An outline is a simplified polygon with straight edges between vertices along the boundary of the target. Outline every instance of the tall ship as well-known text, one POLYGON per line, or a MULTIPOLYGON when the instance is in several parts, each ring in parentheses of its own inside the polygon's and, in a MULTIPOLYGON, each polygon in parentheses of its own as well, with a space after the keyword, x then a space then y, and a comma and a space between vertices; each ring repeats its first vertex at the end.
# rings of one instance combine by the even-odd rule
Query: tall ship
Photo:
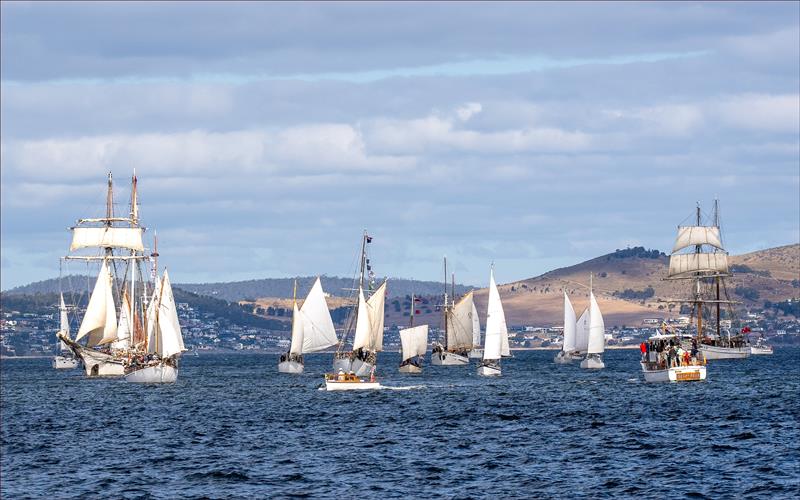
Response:
MULTIPOLYGON (((54 357, 53 362, 53 368, 58 369, 73 369, 79 366, 79 360, 75 358, 72 352, 64 341, 59 339, 58 342, 58 350, 59 354, 54 357)), ((69 338, 70 333, 68 313, 64 300, 63 293, 60 296, 59 314, 60 322, 60 328, 56 335, 61 334, 69 338)))
POLYGON ((304 355, 326 349, 338 343, 334 325, 326 301, 320 278, 318 276, 302 305, 298 307, 296 299, 296 280, 293 306, 292 335, 289 351, 281 356, 278 366, 279 373, 301 374, 304 370, 304 355))
POLYGON ((696 344, 702 357, 709 360, 746 358, 752 353, 748 337, 738 332, 732 335, 731 328, 722 329, 721 307, 726 305, 726 312, 732 320, 734 315, 733 306, 735 302, 729 299, 726 280, 731 277, 728 262, 728 255, 723 245, 720 224, 719 205, 716 199, 710 225, 702 225, 702 216, 699 204, 694 215, 693 225, 679 226, 675 242, 670 257, 667 280, 679 280, 690 285, 689 298, 668 301, 691 305, 691 316, 696 333, 696 344))
POLYGON ((75 338, 71 339, 65 331, 59 332, 58 337, 82 363, 87 376, 124 376, 126 363, 131 359, 132 351, 145 343, 145 311, 154 287, 152 283, 148 283, 146 267, 152 257, 146 254, 143 242, 144 227, 140 225, 137 195, 137 180, 134 172, 131 184, 130 212, 120 217, 114 213, 114 195, 112 174, 108 173, 105 213, 103 217, 79 219, 72 229, 72 240, 69 254, 61 259, 62 280, 64 266, 72 262, 84 262, 86 266, 99 265, 99 271, 84 314, 75 338))
POLYGON ((503 356, 504 342, 505 337, 505 345, 508 346, 508 334, 506 321, 502 304, 493 273, 493 266, 490 273, 489 295, 487 309, 486 325, 484 337, 484 347, 483 358, 478 368, 478 375, 483 376, 501 376, 501 360, 503 356))
MULTIPOLYGON (((431 364, 439 366, 453 366, 469 364, 469 353, 474 350, 475 322, 477 318, 472 291, 469 292, 459 300, 455 302, 455 292, 454 275, 451 280, 451 294, 448 298, 447 287, 447 262, 445 257, 444 264, 445 280, 442 311, 443 331, 441 341, 433 344, 431 355, 431 364)), ((478 322, 478 335, 480 330, 478 322)))
POLYGON ((372 239, 365 230, 362 239, 358 279, 353 281, 358 285, 352 289, 357 293, 355 305, 348 317, 343 335, 339 341, 333 364, 335 374, 341 371, 347 375, 351 372, 360 377, 373 373, 377 363, 377 353, 383 350, 383 342, 385 311, 385 300, 387 288, 387 280, 374 290, 375 277, 367 251, 372 239), (347 349, 347 340, 351 331, 353 336, 351 348, 347 349), (366 283, 367 287, 365 291, 365 272, 368 279, 366 283))

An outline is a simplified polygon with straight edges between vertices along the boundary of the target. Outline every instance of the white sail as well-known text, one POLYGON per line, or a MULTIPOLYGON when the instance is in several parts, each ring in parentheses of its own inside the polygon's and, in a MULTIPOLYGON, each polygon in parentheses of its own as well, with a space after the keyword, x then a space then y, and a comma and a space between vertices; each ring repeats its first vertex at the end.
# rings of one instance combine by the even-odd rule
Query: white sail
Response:
MULTIPOLYGON (((60 316, 60 325, 59 332, 68 337, 70 336, 69 322, 67 312, 66 306, 63 297, 63 292, 60 296, 60 304, 59 308, 60 316)), ((59 341, 60 351, 65 352, 69 350, 67 346, 63 341, 59 341)))
POLYGON ((112 278, 105 260, 103 262, 83 319, 76 337, 76 341, 88 336, 87 346, 92 347, 110 342, 116 339, 117 320, 112 288, 112 278))
POLYGON ((421 325, 414 327, 400 330, 399 335, 400 335, 402 350, 402 361, 418 356, 424 356, 427 350, 428 334, 428 325, 421 325))
POLYGON ((589 333, 588 338, 587 353, 592 354, 604 353, 605 335, 604 321, 599 307, 593 293, 590 293, 589 320, 589 333))
POLYGON ((123 248, 140 251, 144 250, 142 239, 143 228, 119 227, 76 227, 72 229, 73 233, 73 237, 69 251, 74 251, 79 249, 92 247, 103 248, 123 248))
POLYGON ((127 293, 123 293, 123 297, 117 329, 117 339, 111 345, 112 348, 117 349, 128 349, 131 342, 131 333, 133 329, 129 318, 130 302, 127 293))
POLYGON ((369 312, 370 334, 369 349, 375 351, 382 351, 383 345, 384 324, 385 312, 385 300, 387 283, 385 281, 373 294, 367 302, 367 308, 369 312))
POLYGON ((563 351, 567 353, 572 352, 576 350, 576 315, 573 307, 565 291, 564 294, 564 331, 563 351))
POLYGON ((460 349, 471 349, 473 340, 473 328, 472 311, 474 307, 473 292, 470 292, 457 303, 448 312, 448 319, 447 346, 449 350, 460 349))
POLYGON ((303 345, 304 323, 304 319, 298 307, 296 302, 293 303, 293 313, 292 330, 290 350, 291 354, 299 355, 302 354, 303 345))
POLYGON ((160 341, 156 351, 163 359, 180 353, 186 350, 184 344, 177 311, 177 306, 175 302, 168 274, 166 269, 163 276, 159 302, 159 306, 157 315, 158 329, 160 333, 160 341))
POLYGON ((479 348, 481 344, 480 339, 480 322, 478 312, 473 300, 472 309, 472 336, 473 348, 479 348))
POLYGON ((359 294, 357 315, 355 332, 353 344, 353 350, 356 350, 360 348, 365 348, 369 345, 370 337, 370 325, 369 314, 367 310, 367 305, 364 297, 363 290, 359 287, 359 294))
POLYGON ((678 226, 678 232, 672 252, 674 253, 686 248, 698 245, 709 245, 724 251, 721 241, 720 232, 719 227, 709 226, 678 226))
POLYGON ((583 311, 576 323, 575 338, 575 348, 574 350, 580 353, 586 353, 588 348, 589 338, 589 307, 583 311))
POLYGON ((507 336, 507 327, 503 309, 498 290, 494 279, 493 270, 490 273, 490 284, 487 311, 484 352, 483 360, 496 360, 502 357, 503 338, 507 336))
POLYGON ((146 311, 146 344, 148 352, 154 352, 153 350, 156 344, 158 332, 157 313, 161 287, 161 281, 156 275, 154 289, 146 311))
POLYGON ((680 254, 672 255, 670 258, 668 277, 679 276, 688 273, 702 272, 721 273, 728 273, 728 266, 727 253, 698 253, 680 254))
POLYGON ((320 278, 318 277, 305 300, 300 310, 303 321, 303 333, 302 352, 307 353, 319 351, 335 345, 338 341, 333 323, 330 314, 321 284, 320 278))

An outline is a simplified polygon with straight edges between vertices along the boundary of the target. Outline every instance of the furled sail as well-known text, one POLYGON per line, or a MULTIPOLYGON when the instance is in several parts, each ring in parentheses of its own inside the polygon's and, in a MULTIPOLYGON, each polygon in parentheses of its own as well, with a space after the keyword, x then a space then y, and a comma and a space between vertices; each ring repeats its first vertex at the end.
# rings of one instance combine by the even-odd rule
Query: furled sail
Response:
POLYGON ((144 250, 142 239, 143 228, 119 227, 76 227, 72 229, 73 235, 70 251, 91 247, 108 248, 123 248, 140 251, 144 250))
POLYGON ((572 352, 576 350, 576 315, 573 307, 565 291, 564 294, 564 331, 563 351, 567 353, 572 352))
POLYGON ((586 353, 588 348, 589 338, 589 307, 583 311, 576 323, 575 338, 575 348, 574 350, 580 353, 586 353))
POLYGON ((604 321, 598 304, 593 293, 590 293, 589 320, 589 331, 587 353, 592 354, 604 353, 605 335, 604 321))
POLYGON ((305 300, 300 310, 301 315, 303 318, 303 331, 302 352, 306 353, 319 351, 335 345, 338 341, 319 277, 318 277, 305 300))
POLYGON ((79 340, 88 335, 87 346, 92 347, 111 342, 116 339, 117 325, 117 320, 112 288, 112 278, 106 261, 104 259, 84 316, 75 340, 79 340))
POLYGON ((720 232, 719 227, 711 226, 678 226, 678 232, 672 253, 674 253, 686 248, 699 245, 709 245, 724 251, 721 241, 720 232))
POLYGON ((402 361, 418 356, 424 356, 427 350, 428 332, 428 325, 421 325, 412 328, 402 329, 399 333, 401 341, 402 351, 402 361))
POLYGON ((472 309, 472 342, 474 348, 479 348, 481 344, 480 339, 480 322, 477 309, 473 300, 472 309))
POLYGON ((495 281, 492 270, 490 273, 490 281, 489 296, 487 308, 486 330, 484 335, 485 340, 483 360, 496 360, 502 357, 503 338, 507 335, 507 329, 505 317, 499 293, 495 281))
POLYGON ((293 303, 293 312, 292 333, 291 338, 290 353, 296 355, 302 355, 304 327, 304 319, 300 312, 296 302, 293 303))
POLYGON ((668 276, 671 277, 683 275, 687 273, 707 272, 728 274, 728 266, 727 253, 698 253, 680 254, 672 255, 670 259, 668 276))
POLYGON ((120 314, 117 329, 117 339, 110 345, 115 349, 127 349, 131 342, 132 325, 129 318, 130 302, 126 291, 123 295, 122 304, 120 308, 120 314))
MULTIPOLYGON (((60 325, 59 332, 68 337, 70 336, 69 327, 69 322, 67 312, 62 292, 60 295, 60 304, 59 308, 60 314, 60 325)), ((60 351, 65 352, 69 350, 67 346, 63 341, 59 341, 60 351)))
POLYGON ((367 302, 367 307, 369 312, 370 332, 370 337, 369 350, 382 351, 383 347, 384 322, 385 316, 385 302, 387 282, 385 282, 375 291, 367 302))
POLYGON ((370 332, 369 315, 365 298, 364 299, 363 289, 359 288, 359 294, 357 315, 355 332, 353 344, 353 349, 356 350, 360 348, 368 348, 370 337, 370 332))
POLYGON ((471 349, 473 341, 473 328, 472 311, 474 307, 473 292, 470 292, 457 303, 448 312, 448 320, 447 345, 448 349, 471 349))

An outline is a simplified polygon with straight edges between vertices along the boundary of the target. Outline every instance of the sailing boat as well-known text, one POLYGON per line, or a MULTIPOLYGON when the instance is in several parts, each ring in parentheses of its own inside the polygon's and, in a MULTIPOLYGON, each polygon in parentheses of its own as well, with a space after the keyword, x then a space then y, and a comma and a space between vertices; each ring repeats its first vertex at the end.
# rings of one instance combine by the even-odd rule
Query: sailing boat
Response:
POLYGON ((320 351, 335 345, 338 341, 319 277, 318 276, 302 305, 299 309, 295 299, 293 306, 292 339, 289 351, 281 356, 277 371, 281 373, 302 374, 304 370, 303 354, 320 351))
MULTIPOLYGON (((53 360, 53 368, 58 369, 74 369, 79 365, 79 361, 72 354, 69 348, 64 342, 63 340, 59 340, 59 355, 55 356, 53 360)), ((69 324, 66 307, 62 293, 60 296, 60 304, 59 308, 60 314, 60 328, 58 332, 69 338, 69 324)))
POLYGON ((503 345, 503 338, 507 336, 507 327, 504 312, 499 293, 495 281, 492 267, 490 273, 490 279, 489 296, 487 310, 486 328, 484 338, 484 349, 483 358, 478 370, 478 375, 485 376, 501 376, 501 370, 500 361, 502 357, 503 345))
POLYGON ((148 307, 147 316, 147 337, 145 347, 146 355, 134 355, 126 365, 125 376, 125 382, 144 383, 171 383, 177 381, 178 371, 178 359, 181 353, 186 351, 183 340, 176 306, 168 273, 166 269, 155 294, 148 307))
POLYGON ((407 373, 418 374, 422 372, 421 364, 427 349, 428 335, 428 325, 420 325, 415 327, 413 324, 415 313, 415 298, 412 293, 411 300, 411 308, 409 328, 400 330, 399 334, 401 341, 401 361, 399 368, 399 373, 407 373))
POLYGON ((554 362, 559 364, 570 363, 573 359, 572 355, 576 352, 576 336, 577 322, 574 309, 565 290, 564 293, 564 312, 563 341, 562 350, 554 357, 554 362))
POLYGON ((431 365, 444 366, 465 365, 469 363, 468 353, 473 347, 473 313, 474 307, 473 292, 469 292, 456 303, 455 301, 454 278, 453 276, 451 301, 448 305, 447 284, 447 266, 444 258, 445 280, 443 315, 443 322, 444 326, 443 343, 437 342, 433 345, 431 356, 431 365))
POLYGON ((129 217, 115 217, 113 210, 113 185, 111 172, 109 173, 106 200, 106 217, 79 219, 71 230, 73 234, 70 252, 86 249, 100 249, 100 255, 85 255, 71 254, 63 257, 64 261, 81 260, 88 262, 101 262, 100 270, 85 313, 75 339, 70 339, 66 332, 59 332, 57 336, 83 364, 87 376, 123 376, 125 371, 124 365, 127 360, 133 337, 143 336, 140 306, 146 303, 146 284, 139 289, 140 297, 136 295, 136 276, 143 274, 139 264, 150 259, 143 251, 142 235, 145 229, 139 225, 135 172, 132 178, 131 201, 131 211, 129 217), (118 315, 117 302, 121 303, 119 318, 125 317, 122 330, 117 321, 118 315), (126 265, 122 273, 116 274, 119 263, 126 265))
POLYGON ((369 288, 372 288, 374 276, 367 254, 367 245, 371 243, 372 239, 365 230, 362 239, 360 269, 357 292, 357 302, 353 311, 350 315, 343 335, 338 344, 333 364, 334 373, 342 372, 346 374, 352 372, 359 376, 364 376, 373 372, 377 362, 377 352, 383 351, 383 342, 385 307, 385 300, 387 285, 386 280, 367 299, 364 292, 364 282, 365 272, 368 272, 369 282, 369 288), (348 353, 344 348, 348 332, 355 327, 352 350, 348 353))
POLYGON ((694 226, 678 226, 678 233, 670 258, 667 280, 689 280, 693 281, 692 296, 689 300, 670 300, 669 302, 689 303, 693 306, 692 318, 696 318, 696 345, 704 359, 738 359, 747 358, 751 352, 749 340, 742 333, 732 336, 729 328, 724 337, 721 332, 720 309, 721 304, 726 304, 730 307, 735 302, 728 300, 725 279, 730 277, 726 252, 722 244, 718 201, 715 199, 714 208, 713 226, 701 226, 701 211, 698 203, 694 226), (714 306, 716 311, 715 332, 710 334, 704 330, 703 311, 707 304, 714 306), (727 298, 720 298, 721 287, 727 298))
POLYGON ((603 369, 605 366, 602 357, 604 351, 605 341, 605 331, 603 318, 597 302, 590 285, 590 303, 588 309, 588 332, 587 353, 585 359, 581 362, 580 367, 586 369, 603 369))

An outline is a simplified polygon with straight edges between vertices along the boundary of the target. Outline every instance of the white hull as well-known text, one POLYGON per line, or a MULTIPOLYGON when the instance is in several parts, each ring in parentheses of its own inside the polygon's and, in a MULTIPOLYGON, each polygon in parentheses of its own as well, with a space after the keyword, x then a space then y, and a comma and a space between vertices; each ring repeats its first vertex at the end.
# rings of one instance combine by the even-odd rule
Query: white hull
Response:
POLYGON ((421 367, 411 364, 405 364, 407 365, 400 366, 398 370, 400 373, 413 374, 418 374, 422 373, 422 371, 421 367))
POLYGON ((468 354, 468 358, 471 359, 482 359, 483 355, 483 349, 472 349, 468 354))
POLYGON ((485 365, 480 365, 476 373, 480 376, 501 376, 501 369, 498 367, 489 366, 485 365))
POLYGON ((431 352, 431 364, 438 366, 450 366, 465 365, 469 364, 469 358, 455 353, 445 351, 431 352))
POLYGON ((560 351, 554 358, 554 362, 558 364, 568 364, 572 362, 573 358, 568 354, 563 351, 560 351))
POLYGON ((337 373, 340 371, 347 373, 351 371, 352 367, 352 361, 348 358, 334 358, 333 365, 333 372, 337 373))
POLYGON ((597 355, 590 355, 585 358, 581 363, 579 368, 586 369, 604 369, 605 365, 601 357, 597 355))
POLYGON ((377 382, 360 382, 338 381, 326 380, 326 391, 338 391, 361 390, 379 389, 382 386, 377 382))
POLYGON ((79 360, 71 357, 57 356, 53 358, 52 366, 56 369, 73 369, 79 366, 79 360))
POLYGON ((733 359, 743 359, 749 357, 751 350, 750 346, 736 347, 728 347, 712 346, 701 344, 699 347, 699 352, 708 360, 733 359))
POLYGON ((769 346, 751 346, 750 351, 750 355, 773 355, 773 348, 769 346))
POLYGON ((158 364, 160 365, 148 366, 129 373, 125 377, 125 381, 133 383, 172 383, 176 382, 178 374, 177 368, 164 364, 158 364))
POLYGON ((98 376, 108 376, 110 377, 123 376, 125 373, 124 365, 126 358, 91 349, 76 343, 68 338, 58 334, 59 338, 69 347, 75 357, 81 361, 84 367, 86 375, 91 377, 98 376))
POLYGON ((370 375, 375 365, 355 358, 352 363, 352 370, 356 376, 365 376, 370 375))
POLYGON ((294 361, 283 361, 278 364, 278 369, 279 373, 298 374, 302 374, 304 370, 304 364, 294 361))
POLYGON ((646 370, 646 364, 640 362, 646 382, 674 382, 701 381, 706 379, 706 366, 689 366, 673 367, 668 369, 650 370, 646 370))

